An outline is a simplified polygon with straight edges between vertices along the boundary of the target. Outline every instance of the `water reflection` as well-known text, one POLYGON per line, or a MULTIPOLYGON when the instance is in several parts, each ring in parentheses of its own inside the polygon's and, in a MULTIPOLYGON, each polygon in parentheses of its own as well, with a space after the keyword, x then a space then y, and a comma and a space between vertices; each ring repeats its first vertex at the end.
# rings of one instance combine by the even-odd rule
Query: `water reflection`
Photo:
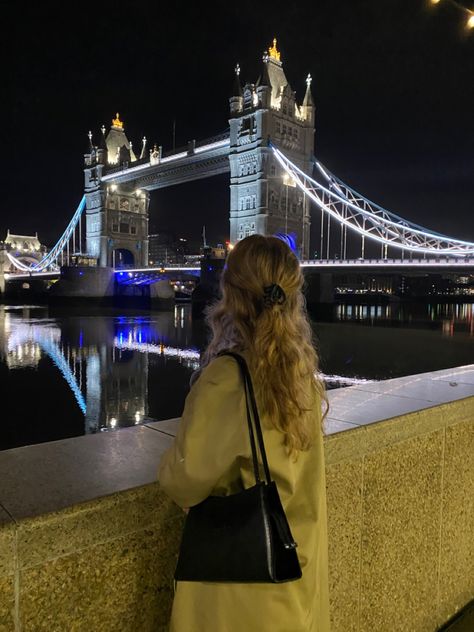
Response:
MULTIPOLYGON (((112 316, 69 316, 52 318, 46 308, 20 307, 0 307, 0 378, 8 396, 3 401, 3 419, 0 431, 0 449, 141 424, 148 421, 179 416, 187 393, 190 375, 199 365, 199 357, 208 337, 202 321, 192 322, 190 305, 177 305, 173 312, 112 316)), ((323 374, 329 387, 343 386, 473 362, 472 346, 466 345, 466 340, 473 343, 474 305, 418 305, 413 307, 388 305, 340 305, 336 307, 336 323, 313 323, 319 340, 323 374), (436 327, 436 331, 408 332, 415 322, 425 329, 436 327), (387 331, 360 326, 361 324, 388 324, 387 331)))
POLYGON ((357 304, 353 305, 349 304, 340 304, 336 306, 336 319, 340 321, 360 321, 380 319, 391 319, 391 305, 369 305, 357 304))
POLYGON ((184 368, 184 383, 188 383, 191 372, 198 367, 200 351, 196 348, 185 346, 188 342, 190 316, 184 306, 177 306, 173 314, 159 314, 152 317, 102 317, 50 319, 43 308, 25 308, 18 310, 6 307, 0 308, 0 360, 10 373, 32 369, 38 373, 36 378, 44 381, 44 393, 48 396, 48 384, 44 370, 44 360, 49 360, 66 383, 84 420, 84 433, 93 433, 104 430, 139 424, 149 419, 149 379, 150 353, 162 360, 172 359, 173 363, 184 368))
POLYGON ((335 320, 341 322, 360 322, 372 324, 400 324, 416 326, 418 324, 424 328, 430 323, 436 328, 440 329, 443 335, 453 336, 456 330, 474 336, 474 303, 455 304, 457 303, 427 304, 421 303, 389 303, 376 305, 372 304, 338 304, 335 308, 335 320))

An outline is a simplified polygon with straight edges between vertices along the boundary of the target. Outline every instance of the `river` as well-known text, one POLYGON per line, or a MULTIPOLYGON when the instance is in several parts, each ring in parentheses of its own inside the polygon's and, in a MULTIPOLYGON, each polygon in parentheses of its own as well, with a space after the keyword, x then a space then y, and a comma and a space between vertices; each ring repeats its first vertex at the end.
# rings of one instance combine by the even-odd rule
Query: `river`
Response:
MULTIPOLYGON (((192 320, 190 305, 178 304, 172 312, 101 312, 90 315, 67 312, 55 313, 42 306, 0 306, 0 373, 3 401, 0 429, 0 450, 114 429, 179 416, 187 393, 190 375, 198 367, 200 351, 206 346, 207 334, 203 320, 192 320)), ((312 322, 321 361, 321 369, 329 388, 344 386, 366 380, 378 380, 474 363, 474 304, 419 304, 335 305, 333 322, 312 322)))

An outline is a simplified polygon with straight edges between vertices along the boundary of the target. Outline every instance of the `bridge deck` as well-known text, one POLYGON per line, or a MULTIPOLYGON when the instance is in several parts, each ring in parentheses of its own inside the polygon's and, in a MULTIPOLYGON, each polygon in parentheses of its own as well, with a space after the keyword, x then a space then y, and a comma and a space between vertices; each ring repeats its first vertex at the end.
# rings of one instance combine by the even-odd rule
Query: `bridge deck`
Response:
MULTIPOLYGON (((399 270, 407 272, 412 271, 430 271, 434 272, 447 271, 453 272, 460 271, 474 274, 474 258, 448 257, 434 259, 354 259, 350 260, 328 259, 301 261, 301 267, 309 271, 326 270, 330 272, 341 270, 345 271, 354 270, 385 270, 394 272, 399 270)), ((162 267, 122 268, 113 270, 116 273, 123 273, 131 276, 143 274, 168 274, 174 272, 186 272, 192 274, 200 273, 200 266, 192 265, 170 265, 162 267)), ((5 273, 5 280, 26 280, 32 278, 38 278, 51 279, 56 278, 60 275, 60 271, 47 271, 49 272, 5 273)))

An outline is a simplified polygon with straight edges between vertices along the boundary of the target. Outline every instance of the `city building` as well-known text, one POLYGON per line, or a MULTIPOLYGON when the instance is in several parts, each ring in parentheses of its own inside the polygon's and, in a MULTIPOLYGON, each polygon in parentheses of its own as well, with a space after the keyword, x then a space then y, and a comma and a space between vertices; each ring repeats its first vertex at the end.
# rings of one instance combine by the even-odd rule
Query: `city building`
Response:
POLYGON ((150 266, 173 264, 184 264, 186 261, 185 257, 189 254, 187 248, 187 240, 183 238, 176 238, 175 234, 169 231, 161 231, 158 233, 152 234, 148 236, 148 258, 150 266))

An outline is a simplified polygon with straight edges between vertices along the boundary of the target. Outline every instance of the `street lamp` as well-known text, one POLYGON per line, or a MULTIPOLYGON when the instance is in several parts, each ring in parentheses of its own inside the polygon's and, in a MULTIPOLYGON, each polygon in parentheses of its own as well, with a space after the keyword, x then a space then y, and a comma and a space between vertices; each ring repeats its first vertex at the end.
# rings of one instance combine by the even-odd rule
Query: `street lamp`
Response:
MULTIPOLYGON (((466 16, 466 28, 469 30, 474 29, 474 11, 466 7, 457 0, 443 0, 445 2, 449 2, 453 6, 464 13, 466 16)), ((431 4, 435 5, 439 4, 441 0, 430 0, 431 4)))

